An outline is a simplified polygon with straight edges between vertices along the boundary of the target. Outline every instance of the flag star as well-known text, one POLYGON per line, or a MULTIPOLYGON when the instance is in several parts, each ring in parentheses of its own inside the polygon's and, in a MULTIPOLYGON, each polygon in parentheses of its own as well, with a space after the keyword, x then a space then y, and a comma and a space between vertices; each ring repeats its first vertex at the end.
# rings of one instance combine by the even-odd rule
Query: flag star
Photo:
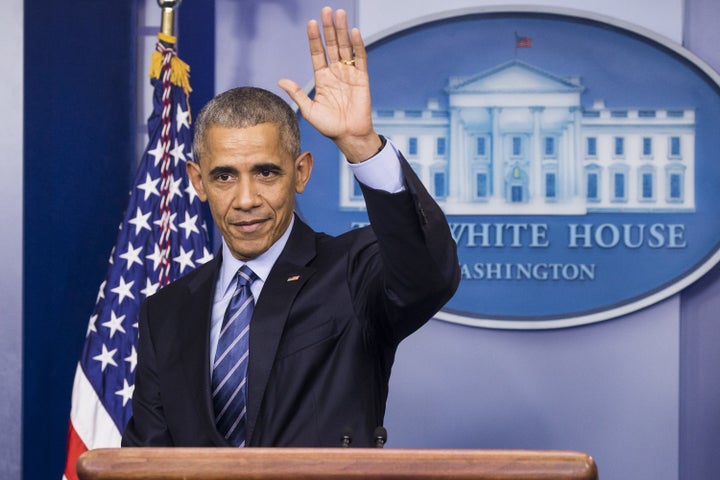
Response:
POLYGON ((132 397, 134 392, 134 385, 128 385, 127 379, 123 379, 123 385, 124 383, 123 389, 116 391, 115 394, 123 397, 123 408, 127 403, 132 397))
POLYGON ((159 191, 157 187, 161 179, 159 178, 153 180, 151 175, 147 172, 145 183, 139 184, 138 183, 137 188, 144 191, 144 200, 147 201, 149 197, 153 194, 158 196, 160 195, 159 191))
POLYGON ((181 184, 183 180, 182 176, 176 180, 173 176, 169 187, 169 191, 168 202, 172 201, 175 196, 182 197, 181 184))
POLYGON ((153 262, 153 270, 156 271, 162 262, 163 256, 158 244, 155 244, 153 253, 150 255, 148 255, 145 257, 153 262))
POLYGON ((203 256, 195 261, 199 264, 204 264, 213 259, 213 256, 207 248, 208 247, 203 247, 203 256))
POLYGON ((127 264, 125 269, 130 270, 133 264, 136 263, 142 266, 143 263, 140 258, 140 253, 142 250, 142 245, 136 249, 133 246, 131 242, 128 242, 128 248, 126 252, 120 255, 120 258, 126 259, 127 264))
POLYGON ((114 311, 111 311, 111 319, 101 325, 110 329, 110 333, 109 335, 111 339, 117 331, 121 331, 122 333, 126 333, 125 329, 123 328, 122 323, 126 316, 124 315, 117 317, 114 311))
POLYGON ((103 373, 108 364, 114 366, 118 366, 113 358, 118 349, 114 349, 108 352, 106 345, 104 343, 102 346, 102 353, 92 358, 96 360, 101 362, 101 370, 103 373))
POLYGON ((152 150, 148 150, 147 154, 153 156, 154 160, 154 166, 157 167, 157 166, 163 158, 164 156, 164 149, 163 147, 160 139, 159 138, 156 147, 152 150))
POLYGON ((130 370, 132 373, 135 369, 137 364, 137 354, 136 350, 134 346, 132 346, 131 353, 128 357, 127 357, 123 359, 130 364, 130 370))
POLYGON ((185 237, 186 239, 190 237, 191 233, 200 233, 200 232, 196 225, 197 221, 198 215, 195 215, 191 217, 187 211, 185 211, 185 220, 179 224, 180 228, 185 229, 185 237))
POLYGON ((176 113, 176 124, 177 132, 179 132, 183 126, 189 129, 189 119, 190 113, 189 109, 187 110, 182 110, 182 105, 177 104, 176 113))
POLYGON ((198 195, 195 189, 192 184, 192 182, 188 182, 188 186, 184 189, 187 194, 189 199, 189 203, 193 203, 194 199, 198 197, 198 195))
MULTIPOLYGON (((174 212, 169 216, 169 223, 170 231, 173 232, 177 232, 177 228, 175 224, 175 219, 178 213, 174 212)), ((156 225, 162 230, 163 218, 166 218, 167 214, 163 212, 163 216, 159 219, 154 222, 152 222, 156 225)))
POLYGON ((105 289, 107 281, 105 280, 104 279, 100 286, 96 300, 96 305, 101 300, 105 298, 105 289))
POLYGON ((141 207, 137 207, 136 216, 127 222, 135 225, 135 232, 136 236, 143 228, 149 229, 147 230, 152 230, 148 222, 151 212, 146 213, 148 214, 143 214, 140 208, 141 207))
POLYGON ((184 271, 185 267, 194 268, 194 264, 191 258, 194 250, 185 251, 184 247, 181 246, 179 255, 173 258, 173 262, 174 261, 180 264, 180 269, 181 275, 184 271))
POLYGON ((152 283, 151 279, 147 277, 146 282, 146 287, 140 291, 145 297, 147 297, 153 294, 158 290, 159 284, 160 283, 152 283))
POLYGON ((129 283, 125 283, 124 278, 120 276, 120 282, 117 287, 111 289, 111 292, 116 293, 119 297, 118 304, 122 304, 125 298, 128 297, 134 300, 135 298, 131 290, 132 286, 134 285, 135 281, 130 281, 129 283))
POLYGON ((97 330, 95 324, 98 318, 98 314, 94 314, 90 317, 88 327, 86 334, 86 336, 90 335, 91 331, 97 333, 97 330))
POLYGON ((187 160, 184 153, 185 144, 178 144, 177 139, 174 139, 174 148, 170 152, 174 160, 174 165, 177 166, 180 161, 186 162, 187 160))

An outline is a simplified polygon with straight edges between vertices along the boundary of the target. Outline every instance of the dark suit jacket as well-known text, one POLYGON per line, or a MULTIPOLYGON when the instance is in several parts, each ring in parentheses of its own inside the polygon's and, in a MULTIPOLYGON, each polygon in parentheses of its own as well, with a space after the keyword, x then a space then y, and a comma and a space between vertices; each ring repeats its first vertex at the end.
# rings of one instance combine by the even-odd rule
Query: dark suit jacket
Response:
MULTIPOLYGON (((391 368, 398 343, 432 317, 453 294, 459 281, 457 252, 444 216, 407 164, 403 161, 407 190, 399 195, 363 188, 372 228, 361 228, 336 237, 314 232, 297 218, 287 244, 270 273, 255 308, 251 325, 248 379, 247 442, 248 446, 340 446, 343 433, 352 432, 352 446, 373 446, 373 431, 383 423, 391 368)), ((146 299, 140 313, 138 359, 133 404, 134 414, 123 436, 124 446, 228 446, 216 429, 210 392, 209 331, 211 308, 220 259, 215 259, 146 299)))

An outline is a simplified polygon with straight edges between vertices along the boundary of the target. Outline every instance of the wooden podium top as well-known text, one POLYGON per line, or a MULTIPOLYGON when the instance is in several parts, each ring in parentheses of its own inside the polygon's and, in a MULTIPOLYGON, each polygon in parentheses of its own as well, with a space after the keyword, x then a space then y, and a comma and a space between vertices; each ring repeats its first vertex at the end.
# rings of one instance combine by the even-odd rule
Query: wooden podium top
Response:
POLYGON ((592 458, 585 453, 569 451, 487 450, 385 449, 359 449, 235 448, 119 448, 92 450, 84 453, 77 462, 77 470, 80 480, 250 480, 369 479, 446 480, 597 480, 597 468, 592 458))

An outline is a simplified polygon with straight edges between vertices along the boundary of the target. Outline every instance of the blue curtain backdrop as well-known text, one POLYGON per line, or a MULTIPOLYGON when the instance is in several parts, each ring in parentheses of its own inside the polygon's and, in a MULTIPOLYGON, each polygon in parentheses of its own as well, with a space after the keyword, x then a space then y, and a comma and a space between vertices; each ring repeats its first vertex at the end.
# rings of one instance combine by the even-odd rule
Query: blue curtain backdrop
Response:
POLYGON ((125 0, 56 2, 40 0, 25 3, 25 34, 24 233, 23 464, 23 477, 29 479, 62 478, 72 379, 99 284, 103 277, 131 179, 134 131, 134 111, 128 108, 134 101, 136 4, 125 0))
POLYGON ((25 91, 24 230, 23 477, 27 479, 62 478, 72 379, 99 284, 102 280, 126 198, 133 165, 134 113, 128 106, 134 103, 136 4, 125 0, 58 2, 40 0, 25 3, 25 91))

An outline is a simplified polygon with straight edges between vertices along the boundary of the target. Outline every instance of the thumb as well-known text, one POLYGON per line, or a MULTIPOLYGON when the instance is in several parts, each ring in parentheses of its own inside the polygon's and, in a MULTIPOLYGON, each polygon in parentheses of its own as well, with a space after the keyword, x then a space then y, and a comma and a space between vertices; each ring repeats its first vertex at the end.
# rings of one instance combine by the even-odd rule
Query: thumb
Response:
POLYGON ((287 79, 282 79, 278 81, 278 86, 284 90, 297 105, 301 112, 305 112, 311 105, 312 101, 300 86, 294 81, 287 79))

